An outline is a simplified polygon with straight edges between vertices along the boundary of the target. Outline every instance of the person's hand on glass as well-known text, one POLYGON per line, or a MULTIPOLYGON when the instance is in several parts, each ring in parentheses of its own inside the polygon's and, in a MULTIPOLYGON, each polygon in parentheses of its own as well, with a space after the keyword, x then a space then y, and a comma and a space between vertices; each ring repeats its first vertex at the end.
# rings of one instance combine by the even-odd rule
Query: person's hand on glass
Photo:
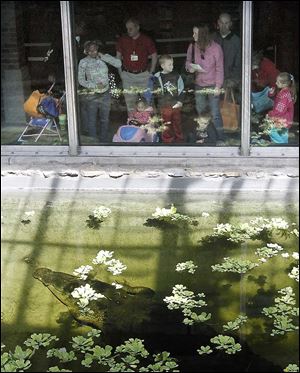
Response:
POLYGON ((219 96, 221 92, 221 89, 219 87, 215 87, 214 92, 214 96, 219 96))
POLYGON ((173 109, 180 108, 182 107, 182 103, 178 101, 175 105, 172 106, 173 109))

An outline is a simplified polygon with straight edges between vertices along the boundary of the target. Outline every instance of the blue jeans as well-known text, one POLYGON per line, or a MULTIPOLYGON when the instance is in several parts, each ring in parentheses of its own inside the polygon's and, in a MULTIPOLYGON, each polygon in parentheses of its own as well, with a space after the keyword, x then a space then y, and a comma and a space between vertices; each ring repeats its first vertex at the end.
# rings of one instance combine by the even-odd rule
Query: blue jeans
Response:
MULTIPOLYGON (((216 129, 217 133, 217 140, 223 141, 225 137, 224 134, 223 124, 222 117, 220 111, 220 96, 215 96, 212 94, 203 94, 195 92, 196 109, 199 116, 205 111, 208 103, 211 113, 214 125, 216 129)), ((195 91, 201 90, 207 88, 213 89, 215 87, 202 87, 195 85, 195 91)))
POLYGON ((89 136, 95 138, 99 138, 101 142, 108 142, 108 128, 110 109, 111 101, 111 97, 109 91, 107 91, 101 94, 90 94, 84 95, 80 98, 81 112, 81 118, 82 124, 81 128, 87 131, 89 136))

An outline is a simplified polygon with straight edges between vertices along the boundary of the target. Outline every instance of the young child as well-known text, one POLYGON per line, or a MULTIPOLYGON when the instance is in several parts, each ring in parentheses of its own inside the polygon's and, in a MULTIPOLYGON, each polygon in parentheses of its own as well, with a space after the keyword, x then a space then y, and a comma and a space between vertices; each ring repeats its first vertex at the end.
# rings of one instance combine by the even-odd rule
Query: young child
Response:
POLYGON ((149 107, 145 98, 139 98, 136 103, 136 110, 130 112, 129 114, 127 123, 130 124, 139 125, 143 125, 149 123, 149 121, 153 113, 153 109, 150 105, 149 107))
POLYGON ((274 88, 270 90, 270 96, 275 95, 274 106, 272 110, 268 112, 268 116, 283 119, 285 119, 287 123, 287 128, 291 127, 293 121, 294 111, 294 105, 296 101, 297 96, 296 95, 296 87, 294 77, 290 74, 286 72, 281 72, 277 77, 276 81, 276 85, 278 90, 276 94, 274 88))
MULTIPOLYGON (((294 114, 294 105, 297 99, 295 82, 293 75, 286 72, 282 72, 277 76, 276 83, 277 89, 277 93, 275 93, 275 88, 271 89, 269 94, 270 96, 275 95, 274 106, 272 110, 267 113, 268 117, 272 119, 273 118, 280 119, 285 121, 285 125, 287 129, 286 134, 286 138, 288 135, 288 129, 292 126, 294 114)), ((277 135, 276 131, 270 133, 271 140, 277 143, 277 135)))
POLYGON ((194 143, 195 142, 198 144, 203 144, 216 145, 217 137, 217 133, 215 127, 213 123, 212 117, 210 113, 205 113, 207 114, 202 114, 202 115, 195 119, 195 121, 197 125, 194 131, 190 133, 189 137, 189 141, 194 143))
POLYGON ((167 127, 167 129, 162 132, 161 138, 164 143, 180 143, 184 141, 181 125, 181 113, 180 109, 182 106, 182 100, 184 85, 183 81, 180 75, 173 71, 173 58, 169 55, 162 55, 159 59, 159 63, 162 69, 162 70, 154 75, 155 79, 153 88, 158 107, 160 111, 163 120, 167 127))

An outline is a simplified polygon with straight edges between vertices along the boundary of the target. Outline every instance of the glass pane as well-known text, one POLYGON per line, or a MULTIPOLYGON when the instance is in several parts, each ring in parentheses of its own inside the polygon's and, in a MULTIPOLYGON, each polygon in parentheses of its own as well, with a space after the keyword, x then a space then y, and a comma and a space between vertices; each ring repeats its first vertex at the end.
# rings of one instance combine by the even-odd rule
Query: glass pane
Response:
POLYGON ((64 72, 60 14, 60 6, 58 1, 21 2, 5 1, 1 3, 1 37, 2 41, 1 52, 1 144, 10 145, 34 145, 60 145, 68 143, 66 122, 63 116, 59 118, 59 114, 65 114, 64 95, 64 72), (38 108, 39 103, 43 104, 38 108))
POLYGON ((299 22, 299 2, 292 1, 282 2, 270 1, 266 2, 254 2, 253 27, 252 90, 251 99, 252 103, 251 118, 251 145, 256 146, 299 146, 299 111, 296 99, 299 77, 298 73, 299 67, 299 50, 298 46, 299 34, 298 26, 299 22))
POLYGON ((80 145, 119 144, 162 146, 170 145, 211 146, 240 146, 241 60, 241 18, 242 2, 212 2, 199 2, 187 1, 157 2, 147 1, 139 2, 138 10, 134 1, 75 1, 74 6, 77 65, 78 69, 78 102, 80 114, 80 145), (199 64, 202 70, 192 70, 190 63, 199 64), (192 47, 194 40, 198 40, 195 44, 195 56, 192 62, 192 47), (225 86, 227 90, 225 104, 224 100, 225 86), (194 33, 195 26, 198 32, 198 38, 194 33), (95 42, 85 45, 86 40, 95 42), (88 53, 84 55, 84 44, 88 53), (222 91, 215 92, 216 87, 222 91))

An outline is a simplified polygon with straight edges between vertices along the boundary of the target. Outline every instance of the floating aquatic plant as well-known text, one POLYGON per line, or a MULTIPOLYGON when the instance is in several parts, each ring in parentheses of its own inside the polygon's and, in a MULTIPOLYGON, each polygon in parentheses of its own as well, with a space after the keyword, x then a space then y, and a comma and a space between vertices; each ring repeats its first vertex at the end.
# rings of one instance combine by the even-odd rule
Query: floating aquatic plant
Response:
POLYGON ((298 365, 294 364, 289 364, 284 370, 284 372, 299 372, 299 368, 298 365))
POLYGON ((90 271, 93 270, 93 267, 89 265, 85 265, 87 266, 81 266, 73 271, 73 274, 79 277, 84 280, 86 280, 88 276, 87 276, 90 271))
POLYGON ((243 315, 239 315, 235 320, 227 322, 227 324, 223 325, 224 332, 225 331, 231 330, 231 331, 239 329, 241 325, 243 325, 248 319, 248 317, 243 315))
POLYGON ((217 225, 214 229, 214 233, 208 237, 221 239, 222 238, 235 243, 241 243, 247 240, 252 239, 270 239, 273 232, 283 235, 298 234, 296 229, 289 231, 290 226, 284 219, 280 218, 275 218, 269 219, 258 217, 253 219, 248 223, 244 223, 235 225, 227 223, 225 224, 222 223, 217 225))
POLYGON ((243 274, 254 268, 260 265, 249 260, 244 259, 236 258, 225 257, 223 263, 214 265, 211 266, 213 271, 224 272, 232 272, 236 273, 243 274))
POLYGON ((99 229, 101 223, 107 219, 110 215, 112 210, 104 206, 99 206, 92 211, 92 214, 89 215, 87 221, 86 219, 87 225, 88 227, 94 229, 99 229))
POLYGON ((79 300, 78 301, 77 303, 80 308, 81 308, 83 312, 87 312, 91 313, 92 311, 88 308, 87 307, 89 303, 91 300, 95 300, 103 298, 107 298, 102 294, 100 293, 96 293, 94 289, 88 284, 86 284, 86 285, 75 288, 71 294, 74 298, 79 300))
MULTIPOLYGON (((15 351, 4 352, 1 356, 1 372, 14 372, 23 371, 29 369, 32 365, 30 359, 39 351, 42 346, 46 348, 46 356, 48 357, 59 359, 59 363, 63 364, 64 368, 57 365, 49 367, 48 372, 70 372, 73 370, 63 369, 75 360, 80 360, 82 365, 89 369, 93 363, 93 370, 116 372, 128 372, 132 371, 147 372, 151 371, 160 372, 179 372, 176 360, 170 356, 170 353, 166 351, 160 352, 151 356, 144 346, 144 341, 136 338, 131 338, 115 348, 109 345, 102 347, 95 345, 94 338, 100 336, 101 331, 93 329, 85 336, 81 336, 73 337, 71 343, 74 350, 67 351, 65 347, 52 348, 47 351, 47 347, 40 344, 34 349, 23 350, 20 346, 16 346, 15 351)), ((51 342, 60 340, 55 336, 47 335, 45 338, 51 342)), ((34 334, 27 341, 36 339, 34 334)))
POLYGON ((199 350, 198 348, 197 351, 199 354, 200 355, 209 354, 213 352, 213 351, 209 345, 207 346, 201 346, 199 350))
POLYGON ((196 269, 198 266, 193 263, 195 262, 191 261, 185 261, 187 262, 182 262, 177 264, 175 269, 177 272, 181 272, 186 271, 189 273, 194 274, 196 269))
POLYGON ((93 264, 106 264, 107 260, 110 260, 112 257, 114 253, 113 251, 101 250, 97 253, 96 259, 95 257, 92 261, 93 264))
POLYGON ((241 346, 239 343, 235 343, 235 342, 234 338, 226 335, 219 335, 210 339, 211 342, 217 345, 216 346, 215 348, 219 350, 224 350, 225 353, 230 354, 234 354, 237 352, 241 351, 241 346))
POLYGON ((278 335, 283 335, 288 332, 298 330, 298 326, 294 324, 294 318, 299 316, 299 308, 295 307, 296 302, 295 298, 295 294, 290 286, 277 291, 281 296, 275 298, 275 305, 270 307, 263 308, 262 313, 273 320, 273 324, 274 328, 272 329, 271 336, 278 335))
POLYGON ((63 348, 55 349, 51 349, 47 351, 47 355, 45 356, 49 357, 47 358, 54 357, 58 358, 61 363, 65 363, 77 360, 77 357, 75 356, 75 352, 73 351, 68 352, 65 347, 61 347, 63 348))
POLYGON ((25 345, 34 349, 38 349, 41 347, 45 347, 49 345, 53 340, 57 341, 58 339, 57 337, 53 336, 52 336, 48 333, 41 333, 37 334, 35 333, 31 335, 30 338, 26 339, 24 342, 25 345))
POLYGON ((114 259, 112 259, 108 261, 104 264, 107 266, 107 270, 113 274, 114 275, 118 275, 122 273, 123 271, 127 269, 127 266, 123 264, 120 260, 114 259))
POLYGON ((22 215, 21 222, 24 224, 29 224, 31 222, 31 218, 35 215, 35 211, 31 210, 33 211, 28 211, 24 212, 23 217, 22 215))
POLYGON ((164 302, 167 303, 167 308, 171 310, 176 309, 180 309, 185 317, 183 323, 187 325, 193 325, 195 321, 198 322, 202 322, 206 321, 211 318, 211 314, 207 314, 203 312, 199 315, 192 311, 195 308, 200 308, 207 305, 205 301, 201 299, 205 297, 205 293, 200 293, 195 295, 193 291, 189 291, 184 285, 180 284, 174 286, 172 290, 172 296, 168 296, 163 299, 164 302))
POLYGON ((197 225, 198 224, 197 220, 190 217, 186 215, 181 214, 177 212, 177 208, 172 204, 170 208, 169 209, 157 207, 155 211, 152 215, 153 219, 159 221, 173 224, 185 222, 193 225, 197 225))

